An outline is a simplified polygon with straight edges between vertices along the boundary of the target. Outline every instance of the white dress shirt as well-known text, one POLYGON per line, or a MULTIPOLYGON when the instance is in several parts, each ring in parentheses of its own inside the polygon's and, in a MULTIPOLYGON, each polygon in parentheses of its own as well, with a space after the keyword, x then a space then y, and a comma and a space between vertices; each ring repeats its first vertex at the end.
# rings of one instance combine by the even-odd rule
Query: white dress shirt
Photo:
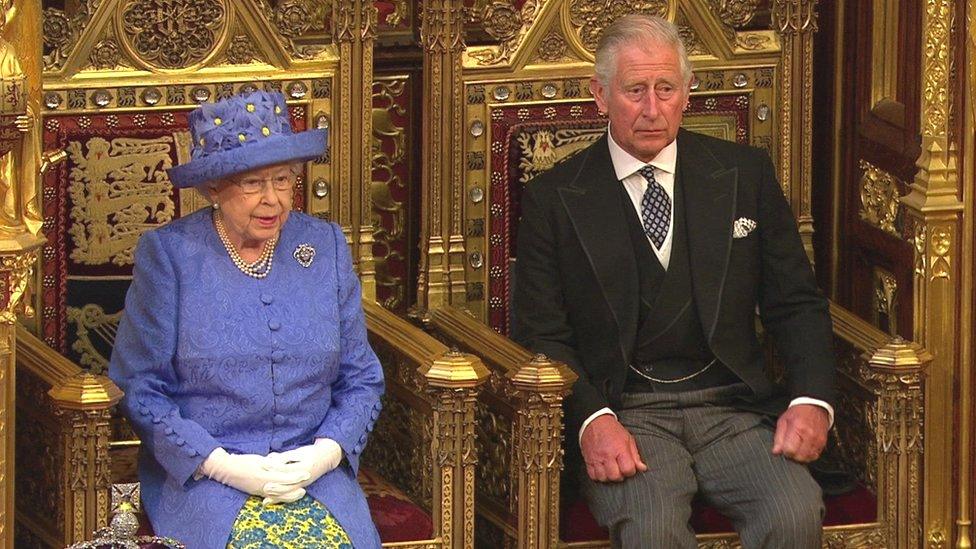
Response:
MULTIPOLYGON (((641 202, 648 185, 647 181, 638 171, 648 165, 654 167, 655 179, 663 188, 670 199, 671 209, 668 232, 660 248, 655 246, 648 236, 648 240, 663 268, 667 270, 671 254, 674 219, 674 179, 677 156, 677 138, 665 147, 650 163, 646 163, 632 156, 614 141, 608 127, 607 135, 610 156, 617 179, 623 184, 632 202, 639 220, 641 217, 641 202)), ((801 404, 812 404, 825 409, 828 413, 830 427, 834 421, 834 409, 823 400, 800 396, 790 402, 789 407, 801 404)), ((608 407, 599 410, 587 418, 582 424, 578 435, 581 441, 582 435, 587 426, 596 418, 604 414, 617 415, 608 407)))

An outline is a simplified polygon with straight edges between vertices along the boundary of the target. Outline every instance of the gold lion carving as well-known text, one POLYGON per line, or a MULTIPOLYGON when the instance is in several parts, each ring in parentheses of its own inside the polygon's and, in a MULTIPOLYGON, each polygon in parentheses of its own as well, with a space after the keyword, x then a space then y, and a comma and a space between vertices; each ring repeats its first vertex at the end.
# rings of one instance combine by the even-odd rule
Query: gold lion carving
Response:
POLYGON ((100 137, 90 138, 83 148, 81 142, 71 141, 67 147, 73 166, 70 172, 69 195, 72 202, 70 213, 72 224, 68 231, 74 242, 71 259, 81 264, 96 265, 110 262, 120 266, 132 264, 134 248, 140 235, 147 230, 161 225, 173 219, 175 210, 170 183, 165 170, 172 166, 171 153, 174 141, 172 135, 152 139, 118 138, 109 141, 100 137))

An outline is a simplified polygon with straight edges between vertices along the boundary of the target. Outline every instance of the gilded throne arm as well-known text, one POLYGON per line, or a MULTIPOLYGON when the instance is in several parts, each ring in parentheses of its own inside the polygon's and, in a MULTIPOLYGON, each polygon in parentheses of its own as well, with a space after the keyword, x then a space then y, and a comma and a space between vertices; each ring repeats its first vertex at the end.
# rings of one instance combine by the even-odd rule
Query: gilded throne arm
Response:
MULTIPOLYGON (((561 547, 610 547, 605 539, 569 542, 561 539, 559 487, 562 431, 561 401, 576 377, 566 366, 537 357, 460 310, 447 307, 430 311, 429 325, 436 336, 483 358, 492 374, 479 400, 478 533, 479 540, 494 547, 544 548, 561 547)), ((860 510, 857 516, 874 516, 875 520, 846 522, 843 516, 824 530, 824 547, 912 547, 919 538, 920 508, 921 436, 924 420, 923 386, 925 369, 932 356, 916 344, 884 333, 848 311, 831 304, 840 395, 830 459, 855 478, 877 509, 860 510)), ((718 549, 741 547, 734 533, 699 534, 699 546, 718 549)))

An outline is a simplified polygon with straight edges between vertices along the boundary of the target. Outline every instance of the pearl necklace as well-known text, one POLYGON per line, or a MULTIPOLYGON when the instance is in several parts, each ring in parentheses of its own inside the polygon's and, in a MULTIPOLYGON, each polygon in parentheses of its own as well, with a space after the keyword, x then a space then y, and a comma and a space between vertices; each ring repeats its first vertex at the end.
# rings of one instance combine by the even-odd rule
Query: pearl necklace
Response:
POLYGON ((249 263, 242 258, 237 250, 228 237, 226 230, 222 221, 222 217, 219 211, 215 211, 214 217, 214 221, 217 233, 232 261, 239 270, 246 275, 258 279, 262 279, 269 275, 272 265, 274 252, 278 238, 277 235, 266 241, 261 255, 254 263, 249 263))

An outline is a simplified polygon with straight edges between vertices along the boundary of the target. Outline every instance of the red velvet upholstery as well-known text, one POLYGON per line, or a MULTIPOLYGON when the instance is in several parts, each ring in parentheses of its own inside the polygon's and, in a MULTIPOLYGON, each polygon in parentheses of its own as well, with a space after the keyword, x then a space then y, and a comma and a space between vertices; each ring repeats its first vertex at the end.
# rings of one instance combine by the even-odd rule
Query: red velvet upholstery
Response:
MULTIPOLYGON (((864 487, 859 485, 854 491, 838 496, 825 497, 826 511, 824 526, 830 526, 869 523, 876 521, 877 503, 876 497, 864 487)), ((583 500, 579 498, 562 510, 560 522, 560 538, 566 542, 601 540, 609 539, 608 532, 597 524, 583 500)), ((693 508, 691 523, 694 530, 699 534, 733 532, 732 523, 716 510, 706 505, 696 502, 693 508)))
MULTIPOLYGON (((433 525, 431 515, 415 504, 401 491, 376 474, 361 467, 358 480, 366 495, 371 514, 383 543, 424 540, 433 538, 433 525)), ((139 535, 153 535, 152 529, 144 514, 139 513, 140 524, 139 535)))

